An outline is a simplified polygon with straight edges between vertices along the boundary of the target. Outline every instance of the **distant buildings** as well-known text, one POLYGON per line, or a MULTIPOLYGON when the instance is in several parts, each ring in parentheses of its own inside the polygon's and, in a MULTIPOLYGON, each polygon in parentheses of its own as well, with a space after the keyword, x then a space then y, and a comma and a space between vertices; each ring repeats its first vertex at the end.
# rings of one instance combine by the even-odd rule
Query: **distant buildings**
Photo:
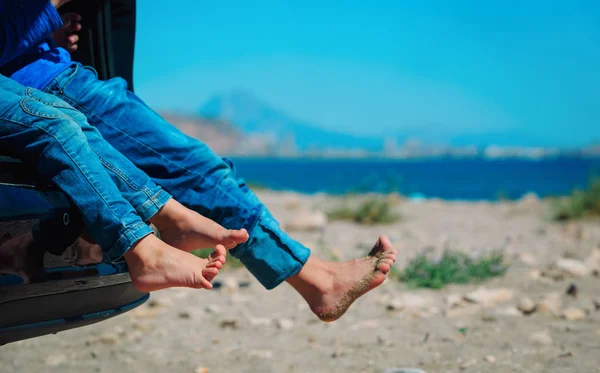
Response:
POLYGON ((456 146, 426 143, 417 138, 409 138, 400 144, 395 136, 383 138, 378 151, 370 151, 357 147, 344 147, 333 144, 324 146, 310 145, 303 150, 297 145, 296 137, 293 132, 283 134, 275 132, 246 135, 227 122, 219 120, 211 120, 197 116, 185 116, 168 113, 163 113, 166 119, 175 125, 188 135, 200 139, 206 143, 216 152, 223 155, 238 156, 297 158, 303 157, 316 158, 384 158, 393 159, 446 158, 479 158, 494 159, 519 158, 535 160, 562 156, 573 157, 600 157, 600 144, 576 149, 562 150, 550 147, 510 147, 491 144, 485 147, 471 146, 456 146))

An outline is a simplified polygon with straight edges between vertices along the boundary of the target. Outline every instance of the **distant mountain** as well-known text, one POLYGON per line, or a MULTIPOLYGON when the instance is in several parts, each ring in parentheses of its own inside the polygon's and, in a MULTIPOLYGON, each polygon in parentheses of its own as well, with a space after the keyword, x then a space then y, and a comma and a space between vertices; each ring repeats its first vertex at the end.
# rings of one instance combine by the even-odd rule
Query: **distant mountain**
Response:
POLYGON ((234 152, 239 143, 242 143, 243 135, 229 122, 222 120, 209 119, 198 116, 191 116, 175 114, 171 112, 160 112, 163 118, 189 136, 199 139, 206 144, 216 153, 220 155, 230 154, 234 152))
MULTIPOLYGON (((417 142, 424 146, 460 147, 474 146, 482 149, 489 145, 495 145, 503 147, 567 147, 572 146, 567 138, 553 138, 542 134, 536 135, 513 129, 484 131, 473 133, 459 133, 441 123, 417 125, 399 129, 395 133, 383 134, 379 136, 363 136, 347 134, 319 128, 318 124, 308 123, 290 116, 282 110, 246 92, 235 91, 225 94, 212 96, 199 110, 200 115, 212 120, 221 120, 232 124, 240 133, 253 138, 260 136, 263 140, 250 150, 255 153, 257 148, 265 147, 293 148, 298 151, 331 149, 342 150, 359 149, 374 152, 381 151, 392 142, 401 147, 404 141, 417 142)), ((269 152, 275 149, 269 148, 269 152)))
POLYGON ((221 95, 217 95, 210 98, 199 110, 200 115, 210 119, 218 119, 227 121, 233 124, 242 132, 248 135, 258 135, 271 138, 280 143, 290 143, 292 139, 297 150, 323 149, 327 148, 346 149, 362 149, 370 151, 380 151, 383 147, 383 138, 375 137, 363 137, 331 131, 321 129, 314 125, 294 118, 282 111, 248 93, 239 91, 221 95))

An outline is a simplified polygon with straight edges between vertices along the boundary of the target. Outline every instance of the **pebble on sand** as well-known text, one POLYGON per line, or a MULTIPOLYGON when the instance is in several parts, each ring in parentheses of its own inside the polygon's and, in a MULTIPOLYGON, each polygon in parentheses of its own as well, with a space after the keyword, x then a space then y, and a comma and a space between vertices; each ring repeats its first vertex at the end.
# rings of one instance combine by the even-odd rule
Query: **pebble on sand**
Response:
POLYGON ((600 275, 600 247, 595 247, 584 261, 584 263, 588 269, 589 270, 596 276, 600 275))
POLYGON ((553 341, 548 330, 542 330, 544 331, 540 331, 533 333, 530 337, 530 342, 533 344, 543 346, 552 345, 553 341))
POLYGON ((495 356, 491 355, 488 355, 483 359, 487 362, 491 364, 493 364, 497 361, 496 360, 495 356))
POLYGON ((560 310, 562 303, 561 294, 557 292, 553 292, 545 295, 538 303, 536 307, 537 312, 555 315, 560 315, 560 310))
POLYGON ((289 330, 293 328, 294 326, 294 321, 287 319, 281 318, 283 319, 277 319, 276 324, 277 328, 283 330, 289 330))
POLYGON ((56 366, 64 363, 68 360, 66 355, 62 354, 51 354, 45 361, 46 365, 51 366, 56 366))
POLYGON ((256 357, 262 359, 271 359, 273 356, 273 351, 271 350, 253 350, 248 353, 248 356, 252 357, 256 357))
POLYGON ((522 312, 523 314, 528 315, 536 311, 536 306, 535 302, 528 297, 525 296, 520 298, 518 303, 517 306, 518 310, 522 312))
POLYGON ((571 307, 564 309, 561 313, 561 318, 562 318, 569 321, 577 321, 582 320, 584 319, 586 315, 584 311, 580 309, 571 307))
POLYGON ((494 289, 489 289, 481 287, 476 290, 465 295, 464 299, 470 302, 480 304, 485 307, 491 307, 499 303, 503 303, 509 301, 514 297, 514 293, 512 290, 504 288, 494 289))
POLYGON ((572 276, 577 277, 583 277, 589 274, 591 272, 586 265, 582 262, 578 260, 574 259, 567 258, 558 259, 555 264, 556 268, 572 276))

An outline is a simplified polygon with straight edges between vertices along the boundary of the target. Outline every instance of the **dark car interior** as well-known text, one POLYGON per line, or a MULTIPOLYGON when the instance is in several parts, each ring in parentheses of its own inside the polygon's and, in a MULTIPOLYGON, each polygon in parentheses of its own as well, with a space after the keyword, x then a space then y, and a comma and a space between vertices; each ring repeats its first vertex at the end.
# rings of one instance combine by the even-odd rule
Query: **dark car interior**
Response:
MULTIPOLYGON (((139 306, 148 299, 149 294, 139 292, 131 283, 125 263, 96 263, 84 265, 75 265, 56 253, 66 252, 62 247, 45 253, 44 260, 44 275, 41 279, 25 283, 18 276, 0 273, 0 345, 95 323, 117 315, 139 306)), ((61 12, 78 12, 85 21, 80 36, 79 48, 72 56, 74 60, 94 67, 98 72, 99 78, 105 80, 118 75, 128 81, 129 89, 133 90, 133 65, 135 34, 135 0, 90 0, 83 2, 73 2, 61 8, 61 12)), ((0 240, 6 239, 15 227, 30 227, 30 223, 51 210, 60 212, 63 225, 75 224, 74 219, 68 218, 74 209, 60 190, 41 180, 18 160, 0 156, 0 240)))

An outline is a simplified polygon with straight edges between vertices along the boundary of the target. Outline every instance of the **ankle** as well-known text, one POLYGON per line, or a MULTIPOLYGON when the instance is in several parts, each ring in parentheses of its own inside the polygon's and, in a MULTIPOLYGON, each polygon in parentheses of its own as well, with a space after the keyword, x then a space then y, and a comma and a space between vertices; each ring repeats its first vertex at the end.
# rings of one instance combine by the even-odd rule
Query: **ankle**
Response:
POLYGON ((324 294, 330 291, 333 287, 333 283, 336 275, 332 263, 325 262, 314 256, 310 256, 306 263, 298 274, 288 279, 287 282, 298 290, 307 291, 313 294, 324 294))
POLYGON ((159 230, 177 223, 182 220, 183 216, 181 209, 183 206, 178 204, 174 199, 169 199, 165 205, 154 215, 149 219, 149 222, 155 225, 159 230))
POLYGON ((144 237, 132 245, 132 246, 123 256, 125 260, 129 263, 131 261, 140 262, 144 262, 148 260, 148 258, 152 256, 153 246, 151 241, 156 238, 154 235, 149 235, 144 237))

